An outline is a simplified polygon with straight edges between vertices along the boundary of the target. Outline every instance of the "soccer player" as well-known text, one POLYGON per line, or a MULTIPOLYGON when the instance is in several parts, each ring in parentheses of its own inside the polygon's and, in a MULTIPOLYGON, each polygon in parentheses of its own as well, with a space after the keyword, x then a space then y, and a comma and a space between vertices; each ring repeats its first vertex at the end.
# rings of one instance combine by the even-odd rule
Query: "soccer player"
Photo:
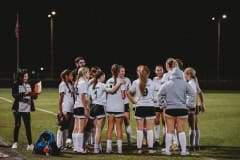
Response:
POLYGON ((95 120, 95 125, 96 131, 94 147, 94 153, 100 153, 102 152, 101 143, 101 136, 102 130, 104 126, 105 120, 105 115, 106 97, 106 93, 111 93, 113 94, 124 82, 125 81, 120 81, 112 88, 107 88, 106 84, 104 84, 105 80, 105 76, 104 72, 100 71, 95 75, 95 77, 92 84, 89 88, 89 92, 91 103, 90 118, 94 120, 95 120))
MULTIPOLYGON (((131 145, 132 141, 132 130, 130 124, 130 112, 129 103, 129 99, 126 97, 124 100, 124 110, 125 114, 124 121, 126 134, 127 136, 128 144, 131 145)), ((125 73, 125 68, 122 66, 120 66, 120 69, 119 78, 125 80, 126 91, 126 95, 128 91, 131 86, 131 82, 129 78, 125 77, 126 71, 125 73)))
POLYGON ((153 94, 155 87, 155 86, 151 79, 149 79, 150 71, 148 67, 146 66, 141 66, 139 69, 138 75, 138 79, 133 82, 131 87, 129 90, 128 96, 132 103, 135 104, 136 109, 135 113, 135 117, 137 125, 137 149, 138 149, 137 153, 140 154, 142 153, 142 146, 144 125, 144 119, 146 123, 147 135, 148 147, 148 151, 150 154, 155 152, 153 149, 153 135, 152 124, 155 118, 155 112, 154 103, 153 98, 154 100, 153 94))
POLYGON ((19 131, 21 124, 21 119, 22 117, 25 126, 27 139, 28 141, 27 150, 33 150, 34 146, 32 143, 31 124, 30 111, 35 111, 35 107, 32 99, 36 99, 38 94, 37 94, 31 90, 33 90, 29 82, 29 77, 28 72, 26 69, 22 69, 18 74, 18 78, 17 82, 15 82, 12 88, 12 95, 14 99, 14 102, 12 108, 14 118, 15 122, 15 125, 13 133, 14 137, 14 142, 12 146, 13 150, 14 149, 18 148, 18 139, 19 131))
POLYGON ((164 84, 160 89, 159 94, 159 101, 162 106, 166 107, 165 116, 165 120, 167 129, 166 138, 166 147, 164 151, 163 150, 163 154, 167 155, 171 155, 170 148, 175 126, 177 127, 177 130, 180 144, 181 148, 181 155, 189 155, 189 152, 186 151, 186 136, 184 130, 186 122, 187 124, 188 114, 188 109, 191 108, 195 108, 194 104, 196 96, 192 88, 188 83, 183 80, 183 75, 181 70, 177 67, 172 70, 171 76, 169 77, 169 81, 164 84), (187 98, 188 95, 188 100, 187 98))
POLYGON ((200 131, 198 123, 199 120, 198 119, 199 112, 204 112, 205 110, 205 104, 204 100, 203 93, 200 88, 198 82, 195 69, 194 69, 190 67, 188 69, 187 67, 184 71, 185 80, 190 84, 194 91, 196 95, 196 99, 195 104, 196 108, 193 109, 195 110, 190 110, 188 121, 189 121, 189 126, 191 130, 189 131, 190 145, 190 149, 191 151, 198 150, 200 149, 199 145, 200 139, 200 131), (200 99, 200 105, 198 104, 199 100, 197 99, 200 99))
MULTIPOLYGON (((106 151, 107 153, 111 153, 112 151, 112 135, 114 127, 115 123, 116 124, 117 136, 117 153, 122 153, 122 125, 124 117, 124 108, 125 90, 125 85, 121 85, 121 86, 115 93, 107 95, 107 99, 106 110, 108 118, 107 138, 107 146, 106 151)), ((121 80, 119 77, 119 65, 117 64, 113 64, 111 68, 112 76, 112 78, 108 79, 106 83, 108 88, 112 88, 121 80)))
POLYGON ((155 90, 154 90, 155 108, 155 115, 156 117, 154 123, 155 121, 154 134, 155 138, 154 147, 157 147, 161 145, 159 143, 160 139, 160 119, 161 117, 162 125, 162 129, 163 139, 162 146, 165 146, 165 126, 163 110, 160 105, 158 100, 157 95, 161 86, 162 82, 163 74, 164 74, 164 70, 162 65, 156 65, 155 70, 156 77, 153 78, 153 81, 156 86, 155 90))
POLYGON ((74 116, 75 120, 74 129, 72 135, 73 143, 74 147, 74 151, 82 153, 85 153, 85 151, 83 147, 84 139, 84 131, 88 120, 89 114, 89 104, 87 96, 88 92, 88 85, 89 73, 89 69, 86 67, 81 67, 78 72, 78 76, 75 84, 76 96, 76 100, 74 106, 74 116))
POLYGON ((60 77, 62 81, 61 82, 59 85, 59 103, 58 116, 61 118, 63 118, 63 121, 60 128, 58 129, 57 134, 57 144, 58 148, 62 148, 67 147, 66 145, 68 144, 69 146, 72 142, 72 134, 74 122, 73 114, 74 96, 72 80, 72 72, 68 69, 66 69, 61 72, 60 77))
POLYGON ((73 71, 73 82, 75 82, 77 78, 79 68, 84 67, 86 66, 86 62, 84 58, 79 56, 80 57, 76 57, 74 60, 75 65, 76 67, 73 71))

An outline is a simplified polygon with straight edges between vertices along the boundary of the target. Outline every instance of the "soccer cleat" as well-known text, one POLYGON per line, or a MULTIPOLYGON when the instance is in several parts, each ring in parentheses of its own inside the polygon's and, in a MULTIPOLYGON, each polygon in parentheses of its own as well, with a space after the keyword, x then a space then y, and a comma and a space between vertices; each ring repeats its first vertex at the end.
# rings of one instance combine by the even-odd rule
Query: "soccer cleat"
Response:
POLYGON ((182 156, 186 156, 190 155, 190 153, 186 151, 183 151, 179 154, 182 156))
POLYGON ((160 145, 158 141, 155 141, 153 145, 155 148, 159 147, 160 145))
POLYGON ((138 154, 142 154, 142 149, 139 149, 135 152, 138 154))
POLYGON ((166 151, 166 150, 161 153, 164 155, 166 155, 169 156, 173 154, 169 151, 166 151))
POLYGON ((200 146, 195 146, 195 150, 197 151, 200 151, 200 146))
POLYGON ((112 153, 112 148, 107 148, 106 151, 106 153, 109 153, 107 154, 112 153))
POLYGON ((14 144, 13 142, 12 149, 17 149, 18 147, 18 143, 16 141, 14 144))
POLYGON ((34 145, 32 143, 31 145, 27 145, 27 150, 32 151, 33 151, 34 147, 34 145))
POLYGON ((149 154, 153 154, 157 152, 156 151, 152 149, 149 149, 148 152, 149 154))

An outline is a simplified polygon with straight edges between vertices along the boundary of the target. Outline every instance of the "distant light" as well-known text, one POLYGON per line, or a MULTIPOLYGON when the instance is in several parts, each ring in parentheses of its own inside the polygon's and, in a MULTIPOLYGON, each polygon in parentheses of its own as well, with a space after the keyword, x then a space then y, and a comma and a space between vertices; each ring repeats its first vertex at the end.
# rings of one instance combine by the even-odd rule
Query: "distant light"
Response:
POLYGON ((51 18, 51 14, 48 14, 48 18, 51 18))
POLYGON ((33 69, 32 74, 34 75, 36 73, 33 69))
POLYGON ((210 18, 214 21, 215 19, 215 17, 210 18))
POLYGON ((225 15, 224 13, 222 16, 223 19, 226 19, 227 17, 226 13, 225 15))
POLYGON ((52 15, 56 15, 56 12, 54 11, 51 12, 52 15))
POLYGON ((44 69, 45 68, 41 67, 40 70, 43 71, 44 69))

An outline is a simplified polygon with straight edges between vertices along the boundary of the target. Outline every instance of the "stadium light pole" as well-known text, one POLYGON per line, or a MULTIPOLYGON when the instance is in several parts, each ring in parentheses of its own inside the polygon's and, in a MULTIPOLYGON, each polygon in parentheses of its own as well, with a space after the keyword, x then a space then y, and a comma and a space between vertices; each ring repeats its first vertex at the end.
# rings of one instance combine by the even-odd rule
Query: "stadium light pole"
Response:
POLYGON ((226 14, 222 14, 222 15, 218 17, 214 17, 210 18, 213 20, 211 21, 217 21, 217 38, 218 36, 217 41, 217 46, 218 44, 217 51, 217 79, 219 82, 220 78, 220 62, 221 46, 221 21, 225 19, 227 19, 227 15, 226 14))
POLYGON ((53 35, 53 18, 56 14, 56 13, 55 11, 51 11, 51 12, 52 13, 48 14, 48 18, 50 18, 50 52, 51 56, 50 60, 51 58, 50 67, 50 77, 53 78, 54 78, 54 50, 53 35))

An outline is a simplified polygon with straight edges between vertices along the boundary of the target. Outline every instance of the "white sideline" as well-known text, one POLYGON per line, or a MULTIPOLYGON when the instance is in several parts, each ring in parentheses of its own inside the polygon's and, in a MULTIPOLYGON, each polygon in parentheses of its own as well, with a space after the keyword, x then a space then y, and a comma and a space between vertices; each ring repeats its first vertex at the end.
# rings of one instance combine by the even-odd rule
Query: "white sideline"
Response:
MULTIPOLYGON (((51 114, 56 116, 57 114, 53 112, 47 110, 37 107, 36 106, 36 110, 37 110, 47 113, 51 114)), ((9 99, 2 97, 0 97, 1 100, 11 103, 13 103, 13 101, 9 99)))
MULTIPOLYGON (((47 113, 51 114, 56 116, 57 114, 53 112, 40 108, 36 107, 36 111, 37 110, 47 113)), ((13 103, 13 101, 9 99, 2 97, 0 97, 1 100, 11 103, 13 103)), ((136 139, 135 135, 134 137, 133 135, 132 138, 136 139)))

